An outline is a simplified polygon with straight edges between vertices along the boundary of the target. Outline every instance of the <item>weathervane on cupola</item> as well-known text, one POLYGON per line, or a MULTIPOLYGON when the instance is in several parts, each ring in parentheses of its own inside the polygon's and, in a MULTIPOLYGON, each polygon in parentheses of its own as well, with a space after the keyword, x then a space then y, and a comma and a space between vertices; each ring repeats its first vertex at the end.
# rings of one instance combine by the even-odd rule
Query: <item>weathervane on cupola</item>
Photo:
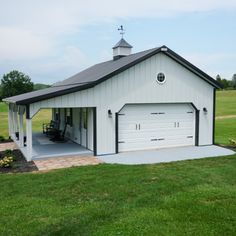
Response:
POLYGON ((125 28, 124 30, 123 25, 119 25, 121 26, 118 28, 118 32, 119 30, 122 38, 123 38, 123 36, 125 33, 125 28))
POLYGON ((120 25, 119 29, 118 27, 118 31, 119 31, 121 35, 121 39, 120 40, 113 48, 113 60, 116 60, 126 56, 130 55, 131 53, 132 46, 123 38, 124 33, 125 35, 125 30, 123 26, 124 25, 120 25))

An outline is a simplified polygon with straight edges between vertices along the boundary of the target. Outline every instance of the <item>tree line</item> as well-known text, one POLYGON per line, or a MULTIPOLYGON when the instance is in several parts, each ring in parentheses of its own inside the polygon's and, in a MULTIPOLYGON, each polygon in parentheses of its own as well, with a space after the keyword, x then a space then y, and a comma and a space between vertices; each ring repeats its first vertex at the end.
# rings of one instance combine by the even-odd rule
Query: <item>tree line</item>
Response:
POLYGON ((233 75, 231 80, 228 80, 224 78, 220 78, 222 77, 218 74, 216 77, 217 82, 221 85, 223 89, 236 89, 236 74, 233 75))
POLYGON ((15 70, 12 71, 6 74, 4 74, 1 80, 0 89, 0 101, 5 98, 8 97, 19 95, 25 93, 30 92, 41 89, 45 88, 50 87, 49 85, 41 84, 35 84, 32 82, 30 77, 22 72, 15 70))

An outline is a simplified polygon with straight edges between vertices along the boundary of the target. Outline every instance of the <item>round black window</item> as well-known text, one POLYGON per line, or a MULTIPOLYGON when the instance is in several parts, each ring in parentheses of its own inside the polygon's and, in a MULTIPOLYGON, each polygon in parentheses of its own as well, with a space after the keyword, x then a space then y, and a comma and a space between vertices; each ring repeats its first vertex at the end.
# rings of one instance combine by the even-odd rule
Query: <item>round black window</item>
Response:
POLYGON ((157 82, 160 83, 164 83, 166 79, 164 73, 158 73, 157 78, 157 82))

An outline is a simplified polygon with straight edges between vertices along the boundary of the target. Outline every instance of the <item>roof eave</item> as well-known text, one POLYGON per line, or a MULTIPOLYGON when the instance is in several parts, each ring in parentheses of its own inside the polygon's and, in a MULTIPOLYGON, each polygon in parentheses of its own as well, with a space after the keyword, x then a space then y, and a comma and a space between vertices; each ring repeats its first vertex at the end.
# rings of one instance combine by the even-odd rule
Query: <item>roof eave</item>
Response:
POLYGON ((31 98, 21 100, 17 101, 7 100, 7 102, 13 103, 17 105, 27 105, 40 101, 56 97, 64 95, 75 92, 87 89, 92 87, 95 86, 95 83, 91 83, 81 86, 76 86, 72 88, 67 89, 59 91, 51 92, 53 93, 46 94, 31 98))
POLYGON ((170 57, 179 63, 192 72, 203 79, 214 87, 218 89, 222 89, 222 86, 213 78, 188 61, 182 57, 177 54, 173 51, 164 45, 160 48, 164 48, 168 49, 164 51, 162 50, 161 50, 164 54, 170 57))
POLYGON ((133 46, 115 46, 111 49, 115 49, 120 47, 125 48, 133 48, 133 46))
POLYGON ((4 102, 9 103, 14 103, 15 105, 16 102, 12 100, 5 98, 1 100, 4 102))

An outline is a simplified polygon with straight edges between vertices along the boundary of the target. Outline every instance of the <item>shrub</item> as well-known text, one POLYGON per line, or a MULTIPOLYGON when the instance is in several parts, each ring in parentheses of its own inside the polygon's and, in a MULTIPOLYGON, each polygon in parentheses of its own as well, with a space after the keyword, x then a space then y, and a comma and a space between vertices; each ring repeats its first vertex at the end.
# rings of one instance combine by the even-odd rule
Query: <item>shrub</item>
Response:
POLYGON ((3 156, 6 157, 12 157, 14 162, 16 159, 15 155, 14 155, 12 150, 10 149, 6 149, 4 152, 3 156))
POLYGON ((0 142, 6 141, 5 140, 5 138, 4 137, 0 135, 0 142))
POLYGON ((236 140, 233 139, 229 139, 230 145, 233 145, 231 146, 236 147, 236 140))
POLYGON ((9 156, 8 157, 6 156, 1 160, 0 161, 0 167, 5 168, 7 168, 12 167, 13 161, 13 157, 9 156))
POLYGON ((4 156, 8 157, 13 155, 13 151, 10 149, 6 149, 4 152, 4 156))

